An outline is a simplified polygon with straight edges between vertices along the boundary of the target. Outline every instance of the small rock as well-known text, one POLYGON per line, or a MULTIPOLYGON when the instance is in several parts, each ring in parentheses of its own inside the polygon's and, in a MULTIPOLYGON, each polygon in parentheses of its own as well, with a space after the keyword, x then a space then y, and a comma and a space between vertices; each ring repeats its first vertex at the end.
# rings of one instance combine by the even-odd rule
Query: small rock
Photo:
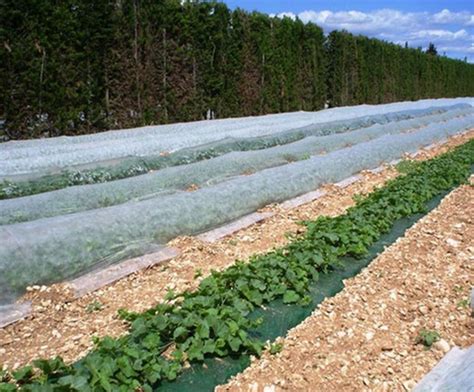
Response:
POLYGON ((459 245, 460 244, 459 241, 449 238, 446 241, 447 244, 455 248, 457 248, 459 245))
POLYGON ((450 350, 450 346, 448 342, 446 340, 442 339, 441 339, 433 344, 433 348, 444 353, 446 353, 450 350))
POLYGON ((412 391, 416 385, 416 382, 413 380, 408 380, 402 383, 404 387, 407 391, 412 391))
POLYGON ((250 392, 258 392, 258 383, 255 382, 251 384, 250 383, 249 388, 250 392))
POLYGON ((275 392, 276 390, 276 389, 275 385, 266 385, 263 390, 263 392, 275 392))
POLYGON ((418 309, 419 310, 421 314, 425 315, 428 313, 428 309, 427 306, 423 305, 420 305, 418 309))

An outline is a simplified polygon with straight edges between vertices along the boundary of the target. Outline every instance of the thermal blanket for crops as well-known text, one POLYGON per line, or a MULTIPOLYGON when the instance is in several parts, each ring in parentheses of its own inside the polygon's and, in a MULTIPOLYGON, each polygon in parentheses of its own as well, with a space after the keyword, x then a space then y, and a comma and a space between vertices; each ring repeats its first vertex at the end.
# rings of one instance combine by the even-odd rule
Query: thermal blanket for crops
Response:
POLYGON ((133 200, 140 200, 194 188, 208 187, 235 176, 252 174, 264 169, 310 158, 314 155, 324 153, 371 140, 384 135, 410 132, 430 124, 440 123, 457 118, 461 119, 474 113, 474 108, 469 106, 457 108, 441 113, 424 115, 407 120, 389 122, 381 125, 378 124, 348 132, 318 136, 308 136, 295 142, 260 150, 244 151, 234 151, 212 159, 202 160, 191 164, 169 167, 150 173, 120 180, 90 185, 69 187, 64 189, 14 199, 0 200, 0 224, 9 224, 114 205, 133 200))
POLYGON ((113 164, 127 157, 170 153, 183 149, 234 138, 255 138, 274 135, 282 132, 308 128, 328 132, 359 128, 368 122, 374 124, 403 118, 403 116, 410 116, 410 112, 431 110, 457 104, 465 104, 473 101, 469 99, 439 99, 381 105, 362 105, 354 107, 338 108, 315 112, 302 112, 233 119, 205 121, 149 127, 73 137, 61 137, 42 140, 11 142, 0 144, 0 179, 16 175, 35 174, 45 174, 74 166, 81 167, 94 167, 100 164, 113 164))
MULTIPOLYGON (((337 182, 364 169, 373 168, 474 126, 474 114, 471 107, 463 105, 444 109, 428 110, 409 116, 353 128, 349 131, 315 135, 310 133, 295 141, 269 148, 252 151, 236 151, 196 163, 163 169, 153 173, 108 183, 74 187, 52 192, 3 201, 1 215, 4 223, 0 228, 0 304, 10 301, 29 285, 60 280, 152 250, 179 235, 194 234, 219 226, 256 210, 270 203, 279 202, 313 190, 324 183, 337 182)), ((34 142, 28 142, 26 149, 36 146, 34 142)), ((3 151, 15 149, 8 147, 3 151)))

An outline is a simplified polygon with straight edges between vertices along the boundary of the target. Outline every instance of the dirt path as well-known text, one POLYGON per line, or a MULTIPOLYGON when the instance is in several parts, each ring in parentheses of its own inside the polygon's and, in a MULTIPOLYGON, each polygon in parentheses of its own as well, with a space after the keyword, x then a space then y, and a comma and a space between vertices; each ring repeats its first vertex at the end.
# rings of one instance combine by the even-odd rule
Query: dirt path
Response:
MULTIPOLYGON (((361 180, 343 189, 332 186, 324 187, 328 192, 324 197, 289 211, 283 209, 279 206, 270 206, 264 209, 276 212, 275 216, 212 244, 206 244, 193 237, 180 237, 168 244, 179 249, 182 254, 169 262, 132 275, 80 299, 74 299, 62 284, 33 290, 24 297, 33 301, 33 313, 28 318, 0 330, 0 364, 13 369, 30 362, 34 359, 61 355, 68 361, 72 361, 86 354, 92 347, 91 336, 118 336, 126 332, 126 326, 117 316, 117 309, 124 308, 134 311, 142 311, 162 300, 168 289, 181 290, 194 288, 212 269, 221 270, 234 263, 236 259, 246 259, 253 254, 268 251, 287 242, 286 233, 294 233, 303 228, 296 223, 305 219, 314 219, 320 215, 328 215, 332 216, 343 213, 353 202, 352 197, 356 194, 366 193, 398 174, 395 169, 388 167, 380 173, 364 173, 361 180), (195 279, 196 272, 202 275, 195 279)), ((426 159, 442 153, 474 137, 474 130, 468 134, 451 138, 445 145, 421 153, 416 159, 426 159)))
POLYGON ((302 323, 290 331, 285 339, 281 339, 284 348, 278 355, 266 354, 225 386, 218 387, 217 391, 321 391, 325 390, 344 391, 408 391, 428 372, 453 345, 466 346, 474 343, 474 322, 466 302, 474 282, 474 186, 462 186, 447 196, 437 208, 414 225, 406 234, 385 251, 357 276, 346 281, 344 290, 331 299, 326 300, 302 323), (442 339, 429 350, 416 343, 417 335, 422 328, 439 331, 442 339))

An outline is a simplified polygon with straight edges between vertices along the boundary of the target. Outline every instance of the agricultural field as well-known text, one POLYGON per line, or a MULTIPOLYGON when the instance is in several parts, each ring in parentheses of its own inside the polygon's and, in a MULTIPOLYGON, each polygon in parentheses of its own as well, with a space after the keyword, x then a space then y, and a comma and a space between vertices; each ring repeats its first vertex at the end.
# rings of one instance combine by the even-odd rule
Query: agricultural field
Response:
POLYGON ((324 110, 152 126, 86 135, 6 142, 0 144, 0 366, 0 391, 240 391, 321 390, 329 386, 337 390, 411 390, 454 345, 463 348, 474 343, 469 298, 474 278, 474 193, 472 188, 474 160, 474 98, 448 98, 374 105, 348 106, 324 110))

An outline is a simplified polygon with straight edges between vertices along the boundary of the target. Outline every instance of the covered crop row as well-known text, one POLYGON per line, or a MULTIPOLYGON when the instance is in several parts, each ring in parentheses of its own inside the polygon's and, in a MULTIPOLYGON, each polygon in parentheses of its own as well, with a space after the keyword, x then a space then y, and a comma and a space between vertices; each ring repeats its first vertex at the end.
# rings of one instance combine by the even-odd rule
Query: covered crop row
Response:
MULTIPOLYGON (((189 163, 196 159, 204 159, 213 155, 241 149, 249 150, 264 148, 297 140, 308 135, 317 136, 344 132, 376 124, 380 124, 458 109, 470 107, 465 102, 454 105, 404 110, 361 117, 362 112, 354 118, 318 123, 308 123, 303 127, 294 126, 287 130, 280 124, 270 129, 259 129, 254 126, 249 129, 237 125, 224 127, 218 131, 213 127, 194 128, 188 133, 170 133, 159 127, 155 131, 124 138, 117 138, 114 132, 111 140, 100 141, 93 139, 84 143, 61 144, 61 139, 49 147, 42 141, 37 141, 35 147, 4 148, 0 143, 0 179, 17 175, 24 175, 29 178, 63 170, 80 170, 81 166, 87 170, 102 166, 110 167, 119 166, 118 173, 136 173, 148 168, 155 170, 174 163, 189 163), (165 156, 173 152, 173 160, 165 156), (192 157, 193 151, 198 157, 192 157)), ((119 174, 112 174, 115 179, 119 174)))
POLYGON ((66 0, 59 2, 39 0, 27 5, 13 0, 3 0, 0 4, 0 117, 6 120, 6 135, 12 139, 24 139, 42 136, 74 135, 116 128, 134 127, 152 124, 199 120, 208 117, 221 118, 303 110, 320 110, 328 101, 331 106, 389 102, 439 97, 474 96, 474 66, 468 63, 407 48, 374 39, 353 36, 345 32, 334 32, 326 38, 321 28, 311 23, 230 9, 223 3, 211 1, 147 0, 100 1, 66 0))
POLYGON ((270 203, 282 201, 314 189, 321 184, 339 181, 361 170, 375 167, 384 162, 399 158, 405 153, 457 133, 472 125, 474 116, 470 115, 465 117, 452 119, 445 123, 436 123, 409 133, 382 136, 372 140, 300 161, 260 171, 252 175, 242 176, 193 192, 184 192, 166 196, 157 196, 146 200, 126 203, 110 207, 4 226, 0 226, 0 284, 2 288, 0 302, 9 301, 28 285, 47 282, 74 275, 97 266, 112 263, 125 258, 140 254, 181 234, 194 234, 230 221, 270 203))
POLYGON ((0 152, 3 158, 22 158, 31 157, 43 154, 56 154, 99 145, 103 148, 109 143, 117 141, 126 142, 149 137, 164 138, 163 142, 170 144, 161 146, 166 150, 175 150, 184 146, 175 144, 181 141, 189 144, 190 139, 195 141, 192 145, 204 143, 199 138, 196 142, 196 137, 209 136, 214 136, 214 140, 222 139, 228 136, 255 137, 296 129, 317 124, 354 119, 358 117, 374 116, 405 111, 447 107, 459 104, 474 104, 474 98, 458 98, 426 99, 424 100, 399 102, 377 105, 362 105, 333 108, 314 112, 294 112, 252 117, 231 118, 212 121, 199 121, 187 123, 181 123, 117 130, 71 137, 64 136, 49 138, 15 141, 0 144, 0 152), (170 143, 168 138, 172 139, 170 143))
MULTIPOLYGON (((343 133, 334 133, 323 136, 308 136, 321 134, 319 128, 308 127, 294 132, 288 131, 272 136, 282 143, 296 136, 303 138, 295 142, 255 151, 237 151, 191 164, 167 168, 150 173, 126 179, 91 185, 75 186, 60 190, 7 200, 0 200, 0 225, 26 221, 115 205, 132 200, 142 200, 185 190, 192 186, 205 187, 211 186, 235 176, 252 174, 261 170, 286 164, 290 162, 308 159, 313 155, 329 152, 391 134, 395 135, 427 126, 444 126, 443 122, 462 118, 474 114, 474 108, 467 104, 467 107, 456 107, 439 114, 431 114, 441 111, 432 109, 419 112, 420 116, 408 120, 392 121, 382 125, 378 124, 343 133)), ((248 147, 254 147, 259 143, 269 143, 264 137, 254 141, 251 146, 246 145, 244 140, 229 142, 219 145, 230 147, 239 150, 244 150, 248 147)), ((209 147, 208 153, 219 151, 217 143, 209 147)), ((329 124, 323 131, 333 130, 329 124)), ((368 125, 373 121, 367 120, 368 125)))
MULTIPOLYGON (((84 143, 79 142, 80 137, 51 139, 47 140, 0 144, 0 181, 4 180, 0 186, 0 200, 51 191, 77 185, 101 183, 134 176, 172 166, 187 164, 215 157, 234 151, 246 151, 259 150, 300 140, 308 136, 316 136, 347 132, 355 129, 407 119, 427 116, 431 114, 460 111, 469 112, 469 100, 445 100, 395 104, 378 107, 380 114, 374 114, 374 108, 343 108, 310 114, 306 113, 300 114, 280 115, 281 124, 277 124, 272 120, 266 121, 262 118, 256 119, 255 124, 244 119, 236 121, 223 121, 219 129, 207 124, 199 124, 178 136, 170 136, 162 126, 133 138, 127 131, 110 132, 110 135, 100 134, 89 136, 100 140, 87 139, 84 143), (324 118, 344 118, 327 122, 321 122, 324 118), (145 155, 151 145, 154 155, 145 155), (171 153, 160 150, 166 147, 172 149, 171 153), (370 113, 365 116, 359 117, 362 113, 370 113), (68 162, 76 165, 65 166, 68 162), (88 159, 98 160, 89 163, 88 159), (118 136, 124 132, 123 138, 118 136)), ((446 113, 447 119, 452 114, 446 113)))
POLYGON ((65 365, 61 359, 34 361, 38 373, 34 374, 33 367, 25 367, 10 374, 2 373, 0 388, 6 391, 29 391, 40 390, 105 391, 156 390, 162 381, 175 379, 186 362, 202 361, 206 357, 224 357, 240 352, 260 354, 265 343, 254 338, 252 333, 261 320, 251 316, 255 310, 277 299, 287 303, 308 304, 308 287, 323 272, 329 271, 345 256, 359 257, 367 253, 370 246, 393 226, 397 220, 424 211, 429 200, 457 186, 468 178, 474 161, 474 140, 436 159, 414 165, 406 175, 401 176, 359 201, 344 214, 336 217, 321 217, 314 221, 306 222, 307 231, 285 247, 251 258, 248 263, 238 263, 224 271, 214 273, 202 281, 196 292, 170 293, 166 299, 175 301, 161 304, 141 314, 121 313, 131 323, 129 335, 116 339, 107 337, 97 342, 97 347, 83 359, 72 365, 65 365), (170 348, 167 357, 162 354, 170 348))

